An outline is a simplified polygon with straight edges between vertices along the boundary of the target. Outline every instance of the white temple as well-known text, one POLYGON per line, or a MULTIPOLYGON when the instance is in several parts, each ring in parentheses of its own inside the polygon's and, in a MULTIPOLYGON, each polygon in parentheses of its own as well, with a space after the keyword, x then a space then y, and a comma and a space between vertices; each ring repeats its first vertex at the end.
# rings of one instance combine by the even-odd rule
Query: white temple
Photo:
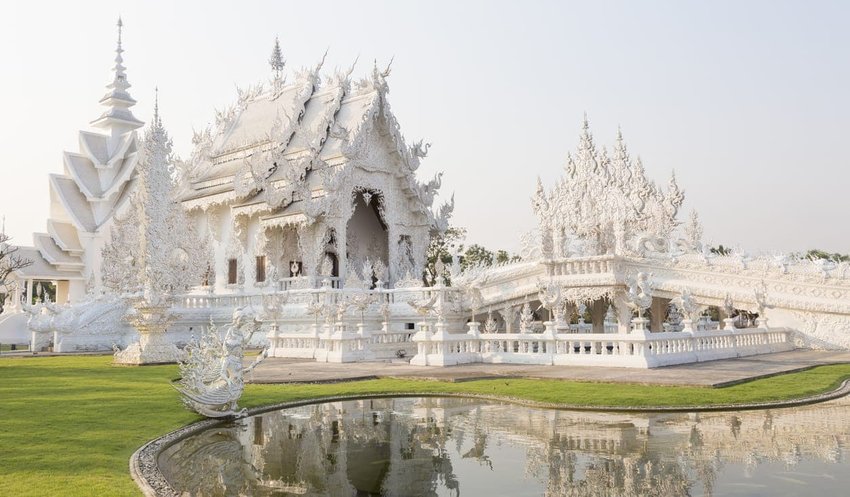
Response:
POLYGON ((211 247, 212 270, 208 284, 216 294, 230 290, 254 293, 267 287, 272 279, 286 285, 315 282, 319 276, 330 277, 334 284, 351 271, 360 271, 367 259, 378 268, 379 277, 386 285, 423 272, 425 250, 432 232, 445 224, 451 208, 444 208, 436 215, 431 209, 440 179, 422 184, 414 176, 428 145, 406 145, 387 101, 387 71, 373 70, 372 76, 352 83, 349 72, 336 73, 322 81, 320 64, 296 73, 290 82, 278 75, 267 88, 260 86, 241 92, 235 106, 217 114, 215 127, 195 136, 195 153, 181 171, 182 201, 211 247))
MULTIPOLYGON (((321 361, 408 360, 420 365, 447 365, 470 362, 609 365, 651 367, 788 350, 795 347, 850 348, 850 267, 845 263, 780 255, 714 254, 703 244, 696 214, 683 224, 678 213, 685 196, 673 177, 663 189, 650 180, 639 160, 632 159, 619 132, 611 153, 597 147, 586 119, 577 151, 568 158, 564 177, 549 189, 540 183, 531 201, 539 225, 523 236, 522 260, 495 267, 474 267, 461 272, 459 263, 428 266, 424 256, 430 240, 447 229, 454 202, 434 207, 441 176, 420 183, 415 173, 429 145, 405 142, 387 99, 389 67, 354 81, 350 70, 322 76, 322 64, 287 75, 277 44, 271 62, 274 73, 270 83, 239 91, 235 105, 216 114, 215 124, 194 137, 194 151, 189 161, 169 160, 174 176, 173 194, 191 223, 192 256, 179 259, 203 276, 165 285, 173 315, 164 338, 180 347, 214 323, 227 323, 237 307, 254 306, 264 323, 254 338, 274 356, 311 358, 321 361)), ((65 153, 65 174, 50 177, 51 216, 45 233, 34 234, 35 247, 22 249, 36 263, 18 273, 18 292, 0 319, 0 330, 29 321, 33 347, 64 351, 124 348, 140 341, 127 304, 146 282, 129 283, 122 273, 133 267, 141 281, 178 259, 162 257, 158 263, 118 244, 112 225, 133 223, 125 211, 137 189, 138 168, 150 167, 149 153, 137 140, 136 130, 144 125, 134 117, 122 56, 120 26, 114 79, 102 101, 107 111, 92 123, 101 132, 80 131, 80 153, 65 153), (34 303, 32 281, 55 281, 57 302, 34 303)), ((179 252, 176 239, 161 249, 170 254, 179 252)), ((181 230, 163 221, 164 230, 181 230)), ((163 126, 158 113, 152 126, 163 126)), ((530 227, 516 227, 517 236, 530 227)))

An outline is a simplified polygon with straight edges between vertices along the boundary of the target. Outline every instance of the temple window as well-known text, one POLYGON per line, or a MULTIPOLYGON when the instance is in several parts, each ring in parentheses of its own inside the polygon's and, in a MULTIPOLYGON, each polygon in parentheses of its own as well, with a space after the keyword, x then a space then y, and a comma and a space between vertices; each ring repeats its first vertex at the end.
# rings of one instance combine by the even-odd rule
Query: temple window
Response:
POLYGON ((256 277, 256 282, 260 283, 265 282, 266 278, 266 257, 263 255, 256 257, 256 269, 255 273, 256 277))
POLYGON ((238 267, 237 263, 237 259, 233 258, 228 259, 228 284, 236 284, 238 280, 237 271, 238 267))

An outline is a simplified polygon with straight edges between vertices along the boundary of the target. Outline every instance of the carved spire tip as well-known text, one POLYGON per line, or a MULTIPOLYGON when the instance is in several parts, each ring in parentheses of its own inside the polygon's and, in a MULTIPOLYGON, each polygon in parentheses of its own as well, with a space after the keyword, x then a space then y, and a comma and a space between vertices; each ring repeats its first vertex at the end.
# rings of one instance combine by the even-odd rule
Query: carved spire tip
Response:
POLYGON ((123 22, 121 17, 119 14, 118 20, 116 25, 118 29, 118 37, 117 46, 119 51, 121 50, 122 46, 122 40, 123 22))
POLYGON ((158 100, 158 86, 159 85, 155 86, 155 95, 154 110, 154 114, 153 119, 155 123, 159 123, 160 121, 159 111, 158 100))
POLYGON ((283 57, 278 36, 275 36, 275 39, 272 53, 269 60, 269 63, 273 72, 274 72, 276 80, 280 79, 285 66, 285 60, 283 57))

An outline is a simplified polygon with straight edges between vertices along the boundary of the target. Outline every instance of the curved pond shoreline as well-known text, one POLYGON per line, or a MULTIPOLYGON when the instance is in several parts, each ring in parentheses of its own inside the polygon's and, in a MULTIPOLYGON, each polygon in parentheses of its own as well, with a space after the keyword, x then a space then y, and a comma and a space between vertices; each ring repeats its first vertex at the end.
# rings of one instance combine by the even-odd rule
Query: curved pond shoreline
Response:
MULTIPOLYGON (((331 402, 370 399, 401 398, 429 398, 438 397, 463 398, 515 404, 527 407, 576 411, 646 413, 738 411, 795 407, 824 402, 842 397, 850 393, 850 379, 845 379, 837 389, 819 394, 785 401, 699 406, 586 406, 570 404, 540 402, 504 396, 491 395, 431 392, 427 393, 405 392, 327 396, 260 406, 248 409, 246 417, 284 409, 331 402)), ((146 497, 180 497, 160 471, 157 462, 160 454, 174 444, 204 430, 223 424, 227 421, 208 419, 193 423, 159 437, 147 443, 134 452, 129 461, 130 474, 146 497)))

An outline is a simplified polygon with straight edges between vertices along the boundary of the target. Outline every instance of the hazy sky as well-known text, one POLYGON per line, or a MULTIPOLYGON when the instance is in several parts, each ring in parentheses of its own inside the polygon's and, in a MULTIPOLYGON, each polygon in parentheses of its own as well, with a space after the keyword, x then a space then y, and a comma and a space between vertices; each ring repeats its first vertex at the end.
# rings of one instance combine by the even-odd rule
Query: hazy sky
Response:
POLYGON ((575 149, 583 112, 587 112, 598 144, 612 144, 619 124, 633 155, 641 155, 649 175, 664 183, 674 168, 687 197, 684 215, 693 207, 699 211, 709 240, 754 251, 822 249, 850 253, 850 94, 850 2, 715 1, 711 2, 442 2, 371 2, 100 1, 12 2, 0 14, 0 60, 2 64, 0 122, 0 215, 7 215, 7 231, 21 244, 31 244, 31 231, 44 231, 48 208, 48 173, 62 171, 62 150, 77 151, 77 131, 102 112, 97 103, 111 77, 116 16, 123 15, 125 60, 139 119, 150 118, 155 84, 159 86, 161 113, 181 156, 190 154, 192 129, 203 129, 218 109, 235 101, 235 85, 246 86, 271 76, 267 62, 275 35, 279 36, 289 68, 314 64, 329 47, 327 67, 347 66, 360 55, 355 75, 367 75, 375 58, 382 65, 394 56, 389 99, 407 137, 434 143, 420 170, 423 179, 444 170, 443 196, 456 192, 455 224, 469 229, 469 239, 492 248, 518 249, 518 235, 534 226, 529 200, 538 174, 549 185, 562 173, 567 151, 575 149))

